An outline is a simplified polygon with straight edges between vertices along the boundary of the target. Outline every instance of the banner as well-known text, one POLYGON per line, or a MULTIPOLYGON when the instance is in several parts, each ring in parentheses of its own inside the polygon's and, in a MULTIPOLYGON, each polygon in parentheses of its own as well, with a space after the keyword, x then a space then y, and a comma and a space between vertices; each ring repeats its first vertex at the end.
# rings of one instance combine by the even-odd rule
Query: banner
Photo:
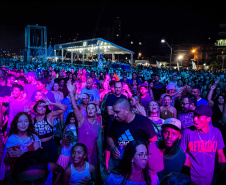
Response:
POLYGON ((194 61, 192 61, 192 69, 196 70, 194 69, 196 69, 196 65, 194 61))
POLYGON ((160 67, 160 61, 159 63, 156 59, 156 64, 159 69, 160 67))

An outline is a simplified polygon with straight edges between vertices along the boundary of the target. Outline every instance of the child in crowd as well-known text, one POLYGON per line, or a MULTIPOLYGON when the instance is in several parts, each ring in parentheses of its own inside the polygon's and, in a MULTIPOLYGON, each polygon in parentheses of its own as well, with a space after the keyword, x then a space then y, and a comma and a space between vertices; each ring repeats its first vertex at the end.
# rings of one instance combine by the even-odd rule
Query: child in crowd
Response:
POLYGON ((61 150, 61 154, 58 159, 57 164, 61 165, 64 169, 67 167, 70 161, 71 150, 72 148, 76 143, 77 139, 76 124, 75 125, 76 121, 74 114, 74 113, 70 112, 68 116, 65 125, 67 127, 65 127, 61 142, 62 149, 61 150))
POLYGON ((66 168, 63 179, 63 185, 67 185, 84 184, 94 184, 95 181, 96 183, 96 171, 95 167, 91 164, 87 162, 87 157, 88 153, 87 152, 87 148, 84 144, 80 143, 77 143, 72 149, 71 155, 73 162, 71 165, 66 168))

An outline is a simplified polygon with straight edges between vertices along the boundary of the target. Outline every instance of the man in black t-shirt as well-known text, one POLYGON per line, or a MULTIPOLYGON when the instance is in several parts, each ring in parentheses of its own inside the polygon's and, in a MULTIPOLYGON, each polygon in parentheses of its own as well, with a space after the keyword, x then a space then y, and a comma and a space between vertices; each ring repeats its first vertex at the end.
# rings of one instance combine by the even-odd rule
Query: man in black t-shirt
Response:
POLYGON ((113 105, 114 116, 115 118, 112 123, 109 129, 107 138, 108 150, 111 151, 111 156, 109 162, 109 170, 113 169, 117 165, 123 154, 125 146, 130 142, 134 140, 140 140, 146 142, 153 142, 158 140, 155 132, 153 126, 152 121, 148 118, 144 116, 132 113, 129 101, 127 99, 123 99, 119 98, 113 105))
POLYGON ((159 101, 161 96, 165 91, 165 85, 161 82, 159 82, 160 78, 160 77, 159 75, 155 75, 155 79, 152 90, 153 91, 154 99, 157 101, 159 101))
POLYGON ((109 116, 113 116, 114 115, 113 106, 113 105, 118 99, 123 98, 127 99, 127 97, 126 96, 122 94, 122 88, 123 86, 121 81, 116 81, 114 85, 115 93, 113 94, 108 95, 106 102, 107 109, 108 113, 109 116))

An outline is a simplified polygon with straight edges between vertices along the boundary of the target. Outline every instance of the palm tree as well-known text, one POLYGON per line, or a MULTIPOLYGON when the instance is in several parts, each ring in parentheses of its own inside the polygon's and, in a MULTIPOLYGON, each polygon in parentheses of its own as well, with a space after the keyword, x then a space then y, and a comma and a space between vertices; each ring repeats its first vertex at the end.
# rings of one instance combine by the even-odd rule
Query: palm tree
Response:
POLYGON ((221 61, 217 60, 210 62, 210 68, 215 69, 221 69, 222 68, 222 64, 221 61))

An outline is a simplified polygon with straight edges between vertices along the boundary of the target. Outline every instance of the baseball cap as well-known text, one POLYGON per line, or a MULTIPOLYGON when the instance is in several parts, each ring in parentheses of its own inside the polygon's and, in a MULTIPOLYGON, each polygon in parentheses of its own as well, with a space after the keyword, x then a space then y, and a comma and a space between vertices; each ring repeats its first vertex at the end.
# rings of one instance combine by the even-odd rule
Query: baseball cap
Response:
POLYGON ((172 76, 177 76, 177 73, 173 73, 172 76))
POLYGON ((146 83, 142 83, 141 85, 140 83, 140 87, 144 87, 148 88, 147 84, 146 83))
POLYGON ((39 81, 43 84, 48 84, 48 80, 44 77, 40 77, 37 81, 39 81))
POLYGON ((175 118, 169 118, 165 120, 162 126, 162 128, 165 128, 167 126, 179 131, 181 131, 181 121, 175 118))
POLYGON ((207 105, 203 104, 202 104, 198 106, 197 106, 195 110, 193 111, 197 114, 203 116, 204 115, 208 117, 212 117, 213 112, 211 108, 207 105))
POLYGON ((167 85, 166 88, 167 90, 176 89, 174 85, 167 85))
POLYGON ((27 73, 26 76, 32 76, 36 78, 36 73, 31 71, 27 73))

